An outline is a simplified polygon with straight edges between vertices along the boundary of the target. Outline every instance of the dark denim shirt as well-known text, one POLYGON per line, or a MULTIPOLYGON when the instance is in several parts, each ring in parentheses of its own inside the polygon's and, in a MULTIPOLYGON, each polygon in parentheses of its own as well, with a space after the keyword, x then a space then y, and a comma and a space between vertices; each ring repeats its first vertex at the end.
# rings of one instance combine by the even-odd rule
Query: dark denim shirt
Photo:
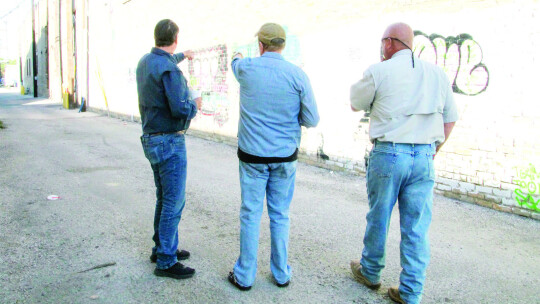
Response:
POLYGON ((137 66, 136 75, 139 103, 139 107, 142 123, 143 132, 148 134, 164 132, 167 133, 189 129, 190 120, 194 118, 197 112, 197 107, 195 101, 189 99, 189 91, 186 80, 177 65, 185 56, 181 53, 172 55, 160 49, 154 47, 150 52, 142 57, 137 66))

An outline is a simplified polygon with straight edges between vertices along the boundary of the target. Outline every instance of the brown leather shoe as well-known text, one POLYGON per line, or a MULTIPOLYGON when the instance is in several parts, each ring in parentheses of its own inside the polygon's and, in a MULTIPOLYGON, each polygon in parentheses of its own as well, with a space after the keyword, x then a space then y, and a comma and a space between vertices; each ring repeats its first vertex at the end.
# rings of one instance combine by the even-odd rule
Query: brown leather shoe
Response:
POLYGON ((380 282, 374 283, 370 282, 363 274, 362 275, 360 261, 358 260, 354 260, 350 262, 350 264, 351 270, 356 280, 369 288, 373 290, 377 290, 381 287, 381 283, 380 282))
POLYGON ((388 294, 390 298, 391 299, 395 302, 397 303, 406 304, 406 303, 401 297, 399 293, 399 289, 396 287, 390 287, 388 290, 388 294))

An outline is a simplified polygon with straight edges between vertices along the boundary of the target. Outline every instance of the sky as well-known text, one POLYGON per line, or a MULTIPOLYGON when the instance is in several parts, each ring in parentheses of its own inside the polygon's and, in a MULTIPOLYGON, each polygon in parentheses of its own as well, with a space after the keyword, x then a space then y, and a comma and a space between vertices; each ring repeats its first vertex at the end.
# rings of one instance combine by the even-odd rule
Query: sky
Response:
POLYGON ((31 14, 31 0, 0 0, 0 58, 7 59, 15 59, 18 57, 19 41, 18 43, 19 28, 25 14, 31 14))

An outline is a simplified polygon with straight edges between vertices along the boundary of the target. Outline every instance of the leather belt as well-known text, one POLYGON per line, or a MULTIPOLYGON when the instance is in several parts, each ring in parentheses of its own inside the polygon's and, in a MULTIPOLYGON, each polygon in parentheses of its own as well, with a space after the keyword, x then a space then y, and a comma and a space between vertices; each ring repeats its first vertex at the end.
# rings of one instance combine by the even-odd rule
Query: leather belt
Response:
POLYGON ((177 134, 184 135, 186 132, 186 130, 180 130, 182 131, 172 132, 159 132, 147 134, 150 136, 156 136, 170 134, 177 134))

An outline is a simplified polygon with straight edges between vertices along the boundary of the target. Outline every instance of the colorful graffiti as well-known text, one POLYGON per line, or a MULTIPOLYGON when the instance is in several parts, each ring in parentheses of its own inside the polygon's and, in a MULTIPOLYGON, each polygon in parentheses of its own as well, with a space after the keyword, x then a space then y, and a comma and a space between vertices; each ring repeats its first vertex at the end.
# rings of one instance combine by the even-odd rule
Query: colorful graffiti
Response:
POLYGON ((213 116, 215 121, 220 127, 228 121, 229 100, 227 99, 228 87, 226 80, 228 68, 227 46, 222 44, 211 47, 194 51, 195 55, 194 59, 188 62, 189 83, 192 89, 201 91, 203 102, 201 111, 202 115, 209 116, 213 116))
POLYGON ((540 172, 537 172, 535 168, 531 163, 527 168, 522 169, 516 168, 516 178, 512 181, 520 188, 516 188, 514 192, 516 195, 516 201, 521 207, 525 207, 534 211, 540 212, 540 198, 537 196, 540 195, 540 172))
POLYGON ((451 36, 445 37, 437 34, 433 34, 429 36, 419 31, 415 31, 413 50, 417 57, 440 66, 444 70, 452 84, 453 91, 456 93, 473 96, 482 93, 487 89, 489 81, 489 72, 486 65, 482 63, 483 55, 480 45, 468 34, 461 34, 455 37, 451 36))

